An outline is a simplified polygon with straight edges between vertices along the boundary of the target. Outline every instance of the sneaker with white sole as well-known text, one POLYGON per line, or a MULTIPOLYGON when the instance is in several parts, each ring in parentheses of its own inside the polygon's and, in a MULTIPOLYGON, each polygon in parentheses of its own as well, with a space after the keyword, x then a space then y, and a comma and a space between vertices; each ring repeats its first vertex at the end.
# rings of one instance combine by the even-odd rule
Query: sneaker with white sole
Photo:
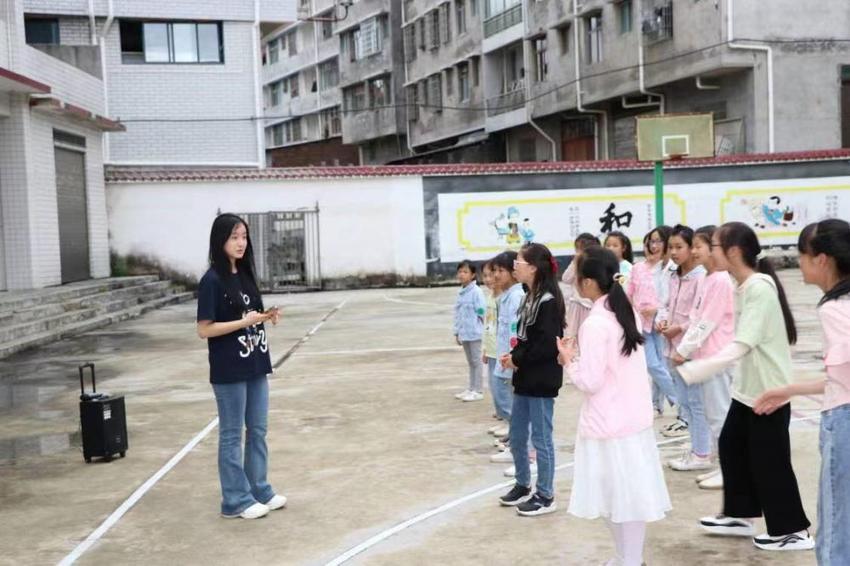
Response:
POLYGON ((465 396, 460 398, 461 401, 466 402, 479 401, 484 399, 483 394, 478 392, 473 391, 469 391, 465 396))
POLYGON ((504 426, 500 423, 497 423, 489 428, 487 432, 492 435, 496 435, 496 431, 497 431, 504 426))
POLYGON ((547 514, 555 512, 557 508, 554 498, 546 498, 536 492, 533 497, 527 501, 518 505, 517 508, 517 514, 524 516, 535 516, 547 514))
POLYGON ((455 398, 461 400, 468 395, 468 394, 472 392, 469 390, 465 390, 461 392, 454 395, 455 398))
POLYGON ((509 450, 505 450, 490 456, 490 463, 498 463, 502 464, 507 463, 513 463, 513 458, 512 454, 509 450))
POLYGON ((494 436, 498 438, 503 437, 507 437, 509 433, 510 428, 509 425, 505 424, 506 425, 503 425, 494 432, 494 436))
POLYGON ((716 475, 721 473, 721 471, 718 467, 714 469, 709 471, 698 475, 695 478, 695 482, 700 483, 716 475))
POLYGON ((698 488, 706 490, 722 490, 724 486, 723 476, 721 472, 714 475, 698 483, 698 488))
POLYGON ((500 505, 505 506, 516 506, 526 501, 531 498, 531 488, 518 485, 514 485, 512 489, 506 494, 500 497, 500 505))
POLYGON ((271 510, 277 510, 281 509, 285 507, 287 503, 287 497, 278 494, 264 504, 271 510))
POLYGON ((685 421, 678 419, 662 430, 661 433, 664 436, 668 438, 675 438, 689 435, 688 434, 688 425, 685 421))
POLYGON ((815 547, 815 542, 813 537, 811 537, 807 530, 780 536, 771 536, 767 534, 763 534, 753 538, 753 542, 756 547, 763 550, 776 551, 810 550, 815 547))
MULTIPOLYGON (((502 473, 506 477, 516 477, 516 470, 515 466, 511 466, 502 473)), ((533 475, 537 474, 537 465, 535 461, 530 464, 530 474, 533 475)))
POLYGON ((270 510, 267 505, 260 503, 254 503, 239 514, 231 515, 222 515, 222 517, 230 519, 239 518, 252 520, 253 519, 258 519, 267 515, 270 510))
POLYGON ((668 461, 668 466, 675 471, 692 471, 707 470, 713 468, 712 460, 710 456, 700 456, 692 452, 689 452, 681 458, 668 461))
POLYGON ((700 518, 700 527, 708 533, 725 536, 733 536, 752 537, 755 533, 755 528, 752 521, 745 519, 728 517, 722 514, 700 518))

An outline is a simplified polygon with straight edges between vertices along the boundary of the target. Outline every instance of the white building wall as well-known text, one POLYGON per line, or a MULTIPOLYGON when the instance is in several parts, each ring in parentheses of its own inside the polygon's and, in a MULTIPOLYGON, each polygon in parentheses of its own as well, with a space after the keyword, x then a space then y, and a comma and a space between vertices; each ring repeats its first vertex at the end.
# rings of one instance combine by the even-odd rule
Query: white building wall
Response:
MULTIPOLYGON (((186 1, 152 0, 113 0, 113 8, 115 17, 187 19, 212 19, 241 20, 245 21, 254 19, 254 0, 214 0, 202 1, 198 0, 186 1)), ((89 0, 24 0, 23 4, 26 12, 48 14, 89 15, 89 0)), ((263 21, 282 22, 295 20, 297 0, 259 0, 260 16, 263 21)), ((108 0, 93 0, 94 9, 96 16, 107 16, 108 0)))
POLYGON ((25 44, 20 52, 22 59, 20 67, 22 74, 51 86, 51 96, 81 107, 91 112, 101 115, 105 114, 104 95, 102 81, 65 62, 44 53, 25 44))
POLYGON ((422 179, 417 176, 400 178, 328 179, 240 182, 113 184, 107 186, 107 202, 111 248, 119 254, 138 254, 156 258, 169 267, 198 277, 206 270, 210 227, 218 211, 242 213, 277 211, 319 205, 321 273, 324 279, 371 274, 391 273, 403 276, 424 276, 426 272, 424 214, 422 179))

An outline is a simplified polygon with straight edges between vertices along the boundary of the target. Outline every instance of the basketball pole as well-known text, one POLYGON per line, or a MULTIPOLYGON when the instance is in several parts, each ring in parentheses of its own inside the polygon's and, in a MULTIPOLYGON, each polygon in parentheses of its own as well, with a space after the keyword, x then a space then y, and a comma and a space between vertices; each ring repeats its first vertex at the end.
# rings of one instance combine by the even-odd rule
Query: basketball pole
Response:
POLYGON ((656 225, 660 226, 664 224, 664 184, 663 161, 657 160, 654 165, 655 204, 656 214, 656 225))

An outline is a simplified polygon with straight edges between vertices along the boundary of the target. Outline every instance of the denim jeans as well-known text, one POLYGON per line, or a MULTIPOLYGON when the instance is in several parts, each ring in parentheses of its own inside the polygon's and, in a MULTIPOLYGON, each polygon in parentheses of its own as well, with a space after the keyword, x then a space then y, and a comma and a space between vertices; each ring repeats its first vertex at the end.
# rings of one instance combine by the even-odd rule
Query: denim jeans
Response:
POLYGON ((553 420, 554 398, 532 397, 514 394, 510 426, 510 446, 515 465, 517 485, 527 487, 531 485, 530 462, 528 451, 529 423, 531 430, 531 440, 536 452, 538 471, 537 492, 547 498, 553 497, 553 491, 555 460, 555 453, 553 441, 553 420))
POLYGON ((676 389, 667 366, 667 362, 663 354, 664 346, 664 337, 654 330, 650 333, 644 332, 645 343, 644 350, 647 363, 647 368, 653 382, 653 392, 658 391, 658 396, 653 395, 654 405, 656 410, 662 409, 665 398, 676 405, 677 401, 676 389))
POLYGON ((842 566, 850 564, 850 539, 847 535, 850 524, 850 404, 845 404, 822 413, 820 435, 821 467, 818 507, 818 527, 816 535, 816 548, 818 566, 842 566))
POLYGON ((488 358, 489 380, 490 389, 493 400, 496 413, 498 417, 508 422, 511 417, 513 392, 510 378, 503 378, 495 375, 496 364, 499 362, 494 358, 488 358))
POLYGON ((691 451, 701 456, 711 455, 712 449, 712 436, 706 416, 702 384, 687 385, 677 371, 675 365, 670 361, 669 370, 677 389, 677 398, 679 402, 679 417, 688 423, 688 430, 691 441, 691 451))
POLYGON ((266 503, 276 495, 267 480, 268 451, 265 438, 267 429, 268 401, 268 378, 263 376, 242 382, 212 384, 217 402, 219 421, 218 469, 222 493, 221 513, 225 515, 237 515, 257 502, 266 503), (242 438, 243 427, 245 431, 245 448, 243 461, 242 438))

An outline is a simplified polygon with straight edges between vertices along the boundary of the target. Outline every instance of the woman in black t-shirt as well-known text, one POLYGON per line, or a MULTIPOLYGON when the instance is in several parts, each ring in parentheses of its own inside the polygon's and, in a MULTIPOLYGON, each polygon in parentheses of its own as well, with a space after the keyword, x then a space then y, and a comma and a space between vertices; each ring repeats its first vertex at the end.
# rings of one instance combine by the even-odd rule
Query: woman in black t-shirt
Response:
POLYGON ((265 311, 256 282, 252 248, 247 224, 238 215, 222 214, 215 219, 211 230, 209 256, 210 268, 201 279, 198 292, 197 329, 199 336, 208 341, 210 378, 217 402, 219 421, 218 467, 222 492, 221 513, 223 517, 254 519, 285 506, 287 498, 276 494, 266 479, 268 453, 266 441, 268 406, 268 376, 272 371, 264 322, 277 324, 280 315, 277 307, 265 311), (243 461, 242 446, 242 432, 245 428, 245 455, 243 461))

